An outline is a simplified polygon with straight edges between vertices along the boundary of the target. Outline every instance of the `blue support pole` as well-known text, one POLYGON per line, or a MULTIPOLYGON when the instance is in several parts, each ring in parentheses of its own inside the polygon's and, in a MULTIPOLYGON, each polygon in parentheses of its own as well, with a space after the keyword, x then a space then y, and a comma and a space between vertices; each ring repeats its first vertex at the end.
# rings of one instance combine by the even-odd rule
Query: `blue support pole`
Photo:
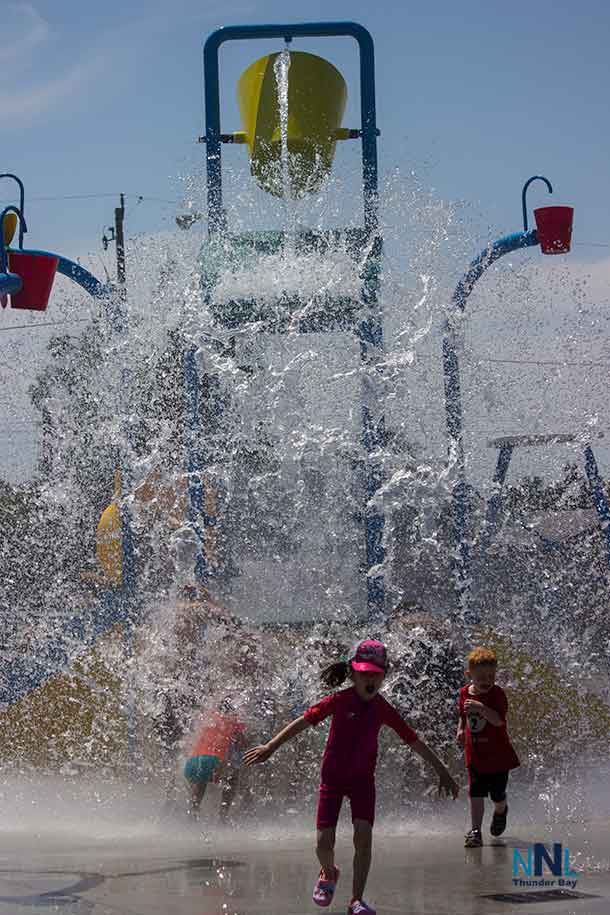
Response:
POLYGON ((458 609, 467 623, 478 623, 478 616, 469 609, 469 581, 470 547, 466 534, 468 511, 468 490, 463 439, 463 419, 458 351, 461 323, 467 301, 477 281, 496 260, 508 253, 539 244, 536 229, 501 237, 487 246, 471 263, 467 271, 456 287, 444 325, 442 346, 446 418, 449 460, 455 467, 455 481, 452 492, 453 514, 453 552, 452 562, 458 609))
POLYGON ((117 596, 120 607, 119 615, 123 622, 124 647, 128 665, 127 728, 127 748, 129 768, 130 772, 135 775, 138 767, 138 760, 136 736, 136 706, 132 684, 132 674, 131 667, 134 657, 134 629, 137 619, 135 554, 132 518, 124 498, 121 498, 121 507, 120 511, 122 546, 122 573, 121 586, 117 596))
POLYGON ((493 492, 488 502, 485 523, 486 533, 489 538, 495 527, 502 500, 502 489, 507 473, 513 451, 513 444, 502 445, 499 452, 496 466, 492 482, 493 488, 493 492))
MULTIPOLYGON (((376 621, 385 613, 385 585, 383 565, 386 556, 383 541, 385 522, 383 506, 374 500, 383 483, 382 451, 386 442, 385 422, 382 393, 383 375, 380 365, 384 350, 382 316, 378 298, 378 278, 376 274, 364 280, 363 297, 368 313, 357 329, 360 348, 362 387, 362 443, 366 455, 365 474, 365 499, 364 512, 367 578, 367 608, 369 620, 376 621)), ((381 252, 381 240, 376 238, 378 249, 374 253, 374 263, 378 263, 381 252)))
POLYGON ((479 539, 479 550, 481 557, 495 534, 498 517, 502 503, 503 495, 503 488, 514 448, 513 444, 504 444, 500 448, 492 482, 492 494, 487 503, 484 527, 479 539))
POLYGON ((600 475, 596 459, 591 446, 587 445, 584 450, 585 464, 585 469, 595 507, 599 517, 601 527, 606 543, 606 548, 608 565, 610 566, 610 508, 604 490, 603 481, 600 475))
POLYGON ((205 512, 205 494, 200 455, 200 445, 198 438, 200 427, 200 400, 199 393, 200 389, 196 347, 189 347, 185 354, 184 360, 187 424, 187 461, 188 483, 188 519, 199 543, 194 569, 196 580, 202 584, 208 581, 208 572, 205 559, 205 526, 213 520, 208 518, 205 512))

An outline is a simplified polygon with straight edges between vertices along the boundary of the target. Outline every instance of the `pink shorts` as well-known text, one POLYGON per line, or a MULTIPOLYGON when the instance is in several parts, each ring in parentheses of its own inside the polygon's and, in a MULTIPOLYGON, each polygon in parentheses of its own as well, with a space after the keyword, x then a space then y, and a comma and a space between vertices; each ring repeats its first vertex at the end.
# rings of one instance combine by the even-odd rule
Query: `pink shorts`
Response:
POLYGON ((342 803, 344 796, 349 799, 351 808, 352 820, 361 819, 367 821, 373 826, 375 814, 375 784, 374 779, 366 779, 355 783, 349 786, 331 787, 324 784, 320 784, 317 814, 317 830, 336 827, 342 803))

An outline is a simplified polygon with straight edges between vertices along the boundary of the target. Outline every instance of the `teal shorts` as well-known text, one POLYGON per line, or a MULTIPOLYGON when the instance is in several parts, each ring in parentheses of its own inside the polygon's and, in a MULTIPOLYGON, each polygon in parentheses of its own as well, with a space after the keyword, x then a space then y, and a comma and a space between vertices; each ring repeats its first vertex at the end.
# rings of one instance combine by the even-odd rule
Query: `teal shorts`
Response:
POLYGON ((200 755, 189 758, 184 766, 184 775, 187 780, 191 782, 208 782, 211 778, 214 772, 221 762, 218 756, 200 755))

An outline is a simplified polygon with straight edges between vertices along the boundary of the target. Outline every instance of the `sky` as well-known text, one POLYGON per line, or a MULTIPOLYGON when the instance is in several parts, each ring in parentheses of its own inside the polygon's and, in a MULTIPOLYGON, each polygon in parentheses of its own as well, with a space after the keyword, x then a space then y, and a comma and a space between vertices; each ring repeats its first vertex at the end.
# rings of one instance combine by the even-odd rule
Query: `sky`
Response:
MULTIPOLYGON (((1 0, 3 41, 0 56, 4 71, 0 96, 2 169, 20 174, 26 185, 30 244, 65 253, 100 252, 104 226, 111 225, 118 192, 128 193, 126 231, 137 233, 170 225, 184 193, 183 178, 200 168, 204 149, 194 141, 203 132, 202 45, 209 32, 225 24, 352 19, 371 30, 376 49, 380 171, 412 169, 443 199, 468 201, 487 216, 490 226, 501 232, 520 228, 520 188, 530 174, 546 174, 555 186, 555 201, 575 204, 578 244, 610 244, 607 162, 610 128, 606 105, 610 78, 610 8, 601 0, 571 4, 542 0, 532 3, 426 2, 315 0, 307 4, 261 0, 171 0, 108 0, 99 4, 62 0, 1 0)), ((234 42, 222 49, 224 129, 239 129, 233 88, 240 72, 271 44, 234 42)), ((351 39, 327 39, 307 44, 341 66, 350 88, 357 87, 357 47, 351 39)), ((542 185, 531 191, 532 206, 546 200, 542 185)), ((581 247, 583 257, 603 253, 604 248, 581 247)), ((242 148, 224 154, 243 157, 242 148)))
MULTIPOLYGON (((574 262, 595 275, 595 295, 602 295, 610 275, 610 186, 608 179, 610 56, 610 7, 601 0, 583 0, 579 5, 541 0, 537 3, 425 2, 314 0, 308 3, 238 0, 106 0, 98 5, 65 0, 0 0, 3 33, 0 55, 4 76, 0 89, 2 170, 18 174, 26 182, 27 244, 75 257, 88 256, 99 274, 113 270, 112 252, 102 250, 101 237, 112 221, 119 193, 125 193, 127 238, 171 230, 192 185, 191 177, 202 173, 203 149, 195 140, 203 131, 202 45, 209 34, 221 25, 353 19, 369 29, 375 42, 380 174, 416 172, 419 184, 440 201, 458 201, 475 213, 479 234, 473 241, 473 256, 489 239, 521 228, 521 186, 531 174, 545 174, 554 184, 553 202, 575 206, 574 262)), ((233 42, 221 50, 222 126, 226 131, 239 129, 234 87, 241 70, 278 44, 233 42)), ((340 67, 351 90, 345 124, 356 127, 358 72, 356 44, 350 39, 327 39, 293 45, 322 54, 340 67)), ((530 188, 530 208, 550 202, 540 182, 530 188)), ((227 163, 246 162, 242 146, 223 151, 227 163)), ((6 311, 0 318, 0 330, 28 322, 6 311)), ((0 183, 0 202, 15 202, 8 183, 0 183)), ((16 331, 0 337, 11 348, 16 331)))

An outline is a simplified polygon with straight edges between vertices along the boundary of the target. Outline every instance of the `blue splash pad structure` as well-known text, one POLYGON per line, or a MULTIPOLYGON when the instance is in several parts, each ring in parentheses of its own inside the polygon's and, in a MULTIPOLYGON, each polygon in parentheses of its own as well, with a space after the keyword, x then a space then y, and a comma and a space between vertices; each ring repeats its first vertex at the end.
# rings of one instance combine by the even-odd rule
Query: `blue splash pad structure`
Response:
MULTIPOLYGON (((372 624, 383 615, 385 608, 383 512, 375 497, 384 481, 379 456, 386 443, 384 405, 373 382, 381 378, 383 355, 383 318, 378 297, 383 247, 378 225, 377 162, 373 41, 368 33, 355 23, 309 23, 267 26, 239 26, 217 31, 206 42, 204 54, 206 105, 206 156, 210 236, 202 251, 202 293, 218 326, 243 330, 257 324, 257 333, 283 334, 302 304, 297 298, 282 302, 281 313, 253 297, 239 297, 218 309, 213 296, 220 270, 255 263, 262 256, 280 253, 286 240, 282 232, 232 234, 227 226, 222 193, 220 112, 217 51, 225 41, 264 38, 316 37, 345 35, 356 39, 360 53, 360 126, 354 131, 362 149, 362 226, 335 232, 298 232, 294 240, 297 251, 322 255, 340 245, 352 259, 361 286, 358 295, 321 297, 315 308, 298 320, 298 333, 311 334, 341 331, 357 339, 363 379, 360 418, 361 442, 365 460, 365 498, 360 517, 366 549, 366 561, 361 571, 366 593, 366 612, 372 624)), ((119 623, 126 625, 127 639, 141 616, 133 564, 133 538, 127 508, 121 505, 123 572, 120 587, 110 590, 93 606, 73 615, 39 655, 10 660, 2 699, 12 705, 67 667, 79 646, 84 649, 119 623)), ((448 321, 443 347, 450 455, 458 452, 458 475, 453 489, 458 610, 468 621, 468 553, 464 534, 467 509, 459 377, 454 329, 448 321)), ((205 510, 206 496, 201 455, 194 443, 205 433, 200 421, 201 380, 194 347, 183 353, 184 390, 188 404, 188 436, 189 522, 202 546, 217 520, 205 510)), ((28 251, 22 248, 24 224, 21 220, 20 249, 35 255, 58 257, 58 271, 104 303, 106 319, 118 337, 124 331, 128 315, 123 297, 73 261, 47 251, 28 251)), ((463 311, 470 291, 489 265, 508 252, 538 245, 537 231, 524 230, 492 242, 470 266, 453 297, 454 311, 463 311)), ((586 452, 589 478, 595 484, 596 506, 608 538, 608 510, 592 452, 586 452)), ((213 573, 200 549, 192 575, 205 585, 213 581, 213 573)), ((5 270, 5 287, 0 277, 0 293, 11 294, 16 282, 5 270)), ((499 496, 496 492, 488 510, 488 529, 493 527, 499 496)), ((508 466, 505 451, 496 483, 508 466)), ((131 494, 124 488, 122 502, 131 494)), ((23 198, 18 212, 23 216, 23 198)))

